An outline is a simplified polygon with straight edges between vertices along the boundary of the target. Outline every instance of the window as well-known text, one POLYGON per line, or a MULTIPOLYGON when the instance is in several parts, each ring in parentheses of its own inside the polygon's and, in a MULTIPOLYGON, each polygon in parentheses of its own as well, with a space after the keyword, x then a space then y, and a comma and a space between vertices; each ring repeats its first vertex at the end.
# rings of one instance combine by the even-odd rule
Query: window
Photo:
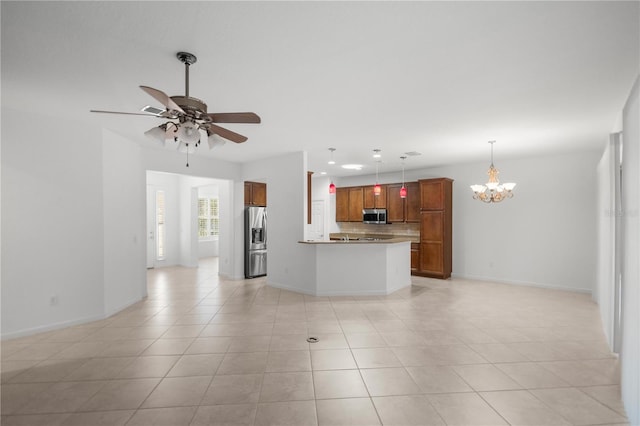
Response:
POLYGON ((156 235, 156 252, 158 260, 163 260, 165 256, 165 195, 164 191, 156 191, 156 224, 157 228, 156 235))
POLYGON ((198 198, 198 231, 199 239, 202 240, 217 239, 219 234, 219 209, 218 198, 198 198))

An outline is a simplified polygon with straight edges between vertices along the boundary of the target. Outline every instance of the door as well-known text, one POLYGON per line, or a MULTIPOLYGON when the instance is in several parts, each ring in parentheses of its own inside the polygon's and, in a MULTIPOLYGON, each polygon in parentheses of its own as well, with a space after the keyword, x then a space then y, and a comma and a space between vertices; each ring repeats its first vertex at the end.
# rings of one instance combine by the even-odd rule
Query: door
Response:
POLYGON ((156 251, 155 235, 156 225, 156 218, 155 186, 147 185, 146 204, 146 226, 147 230, 146 237, 146 265, 147 269, 155 267, 156 251))
POLYGON ((312 203, 312 208, 311 215, 312 219, 308 235, 309 239, 314 240, 324 240, 324 200, 314 200, 312 203))

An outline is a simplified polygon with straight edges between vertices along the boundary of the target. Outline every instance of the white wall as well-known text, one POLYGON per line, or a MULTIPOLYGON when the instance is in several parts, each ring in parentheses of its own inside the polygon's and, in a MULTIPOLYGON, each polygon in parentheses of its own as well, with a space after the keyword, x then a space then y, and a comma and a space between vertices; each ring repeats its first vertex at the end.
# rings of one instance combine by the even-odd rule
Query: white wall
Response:
MULTIPOLYGON (((517 183, 515 197, 500 204, 488 205, 472 199, 471 184, 486 182, 489 162, 484 162, 420 170, 409 170, 405 173, 407 182, 432 177, 448 177, 454 179, 453 190, 453 276, 460 277, 588 292, 593 290, 595 283, 596 236, 596 165, 600 154, 588 151, 564 155, 514 160, 501 160, 496 158, 495 165, 499 169, 502 182, 513 181, 517 183)), ((375 180, 374 175, 340 179, 338 186, 370 184, 375 180)), ((379 183, 401 182, 401 174, 380 174, 379 183)))
POLYGON ((3 338, 36 332, 100 317, 104 314, 104 258, 102 172, 102 133, 100 129, 83 123, 45 116, 32 112, 27 114, 2 107, 2 183, 2 286, 1 309, 3 338), (49 299, 57 295, 58 303, 52 306, 49 299))
POLYGON ((138 145, 108 130, 103 130, 103 203, 104 221, 103 225, 104 243, 104 311, 106 315, 110 315, 138 301, 147 295, 145 270, 146 248, 146 232, 144 211, 146 198, 144 180, 144 173, 141 167, 141 150, 138 145), (129 188, 125 192, 122 188, 129 188))
MULTIPOLYGON (((267 260, 267 281, 270 285, 283 288, 295 288, 305 292, 311 292, 313 285, 309 272, 313 267, 312 253, 306 245, 297 243, 304 239, 307 207, 306 202, 307 169, 306 152, 296 152, 289 155, 243 164, 243 180, 267 182, 268 237, 267 260)), ((236 192, 239 196, 235 204, 241 214, 236 216, 238 235, 243 235, 244 218, 242 208, 243 200, 240 196, 243 190, 238 183, 236 192)), ((235 240, 242 242, 241 237, 235 240)))
POLYGON ((599 305, 603 329, 610 349, 614 351, 614 318, 615 278, 615 183, 616 163, 615 144, 612 139, 607 145, 597 167, 598 181, 598 223, 597 284, 594 289, 593 298, 599 305))
POLYGON ((179 176, 179 210, 180 214, 179 227, 179 239, 180 265, 187 267, 198 267, 198 244, 197 193, 197 188, 190 185, 189 177, 179 176))
POLYGON ((640 263, 640 124, 640 76, 636 81, 623 112, 623 156, 622 189, 624 238, 623 245, 622 294, 623 324, 621 353, 622 397, 630 424, 635 425, 640 424, 640 263))

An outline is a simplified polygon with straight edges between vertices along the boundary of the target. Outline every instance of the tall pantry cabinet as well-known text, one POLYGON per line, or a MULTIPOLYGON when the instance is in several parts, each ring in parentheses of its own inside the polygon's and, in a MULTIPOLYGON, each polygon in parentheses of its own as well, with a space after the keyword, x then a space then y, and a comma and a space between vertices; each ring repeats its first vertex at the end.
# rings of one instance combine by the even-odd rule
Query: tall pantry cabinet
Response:
POLYGON ((444 279, 450 278, 452 270, 452 186, 453 180, 446 178, 438 178, 434 179, 419 180, 420 190, 420 252, 419 269, 413 273, 418 275, 444 279))

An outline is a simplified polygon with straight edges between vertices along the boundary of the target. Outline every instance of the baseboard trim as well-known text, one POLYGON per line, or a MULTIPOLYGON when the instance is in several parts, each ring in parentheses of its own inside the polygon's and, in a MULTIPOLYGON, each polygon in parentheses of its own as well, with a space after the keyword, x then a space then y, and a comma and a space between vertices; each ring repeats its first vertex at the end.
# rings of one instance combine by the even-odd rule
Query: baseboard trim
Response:
POLYGON ((592 290, 590 289, 572 287, 555 285, 555 284, 542 283, 527 281, 509 280, 505 280, 491 277, 487 277, 452 273, 452 278, 457 279, 471 280, 496 283, 541 288, 564 291, 576 292, 577 293, 592 294, 592 290))
POLYGON ((84 317, 77 319, 63 321, 51 324, 44 325, 7 333, 3 333, 0 337, 0 341, 29 336, 45 332, 52 331, 73 326, 87 324, 91 322, 104 320, 116 314, 145 299, 146 295, 140 298, 128 301, 116 308, 102 314, 84 317))
POLYGON ((0 338, 2 341, 15 338, 31 336, 32 335, 64 328, 72 326, 85 324, 90 322, 102 320, 106 318, 106 315, 94 315, 72 320, 63 321, 51 324, 44 325, 7 333, 3 333, 0 338))

